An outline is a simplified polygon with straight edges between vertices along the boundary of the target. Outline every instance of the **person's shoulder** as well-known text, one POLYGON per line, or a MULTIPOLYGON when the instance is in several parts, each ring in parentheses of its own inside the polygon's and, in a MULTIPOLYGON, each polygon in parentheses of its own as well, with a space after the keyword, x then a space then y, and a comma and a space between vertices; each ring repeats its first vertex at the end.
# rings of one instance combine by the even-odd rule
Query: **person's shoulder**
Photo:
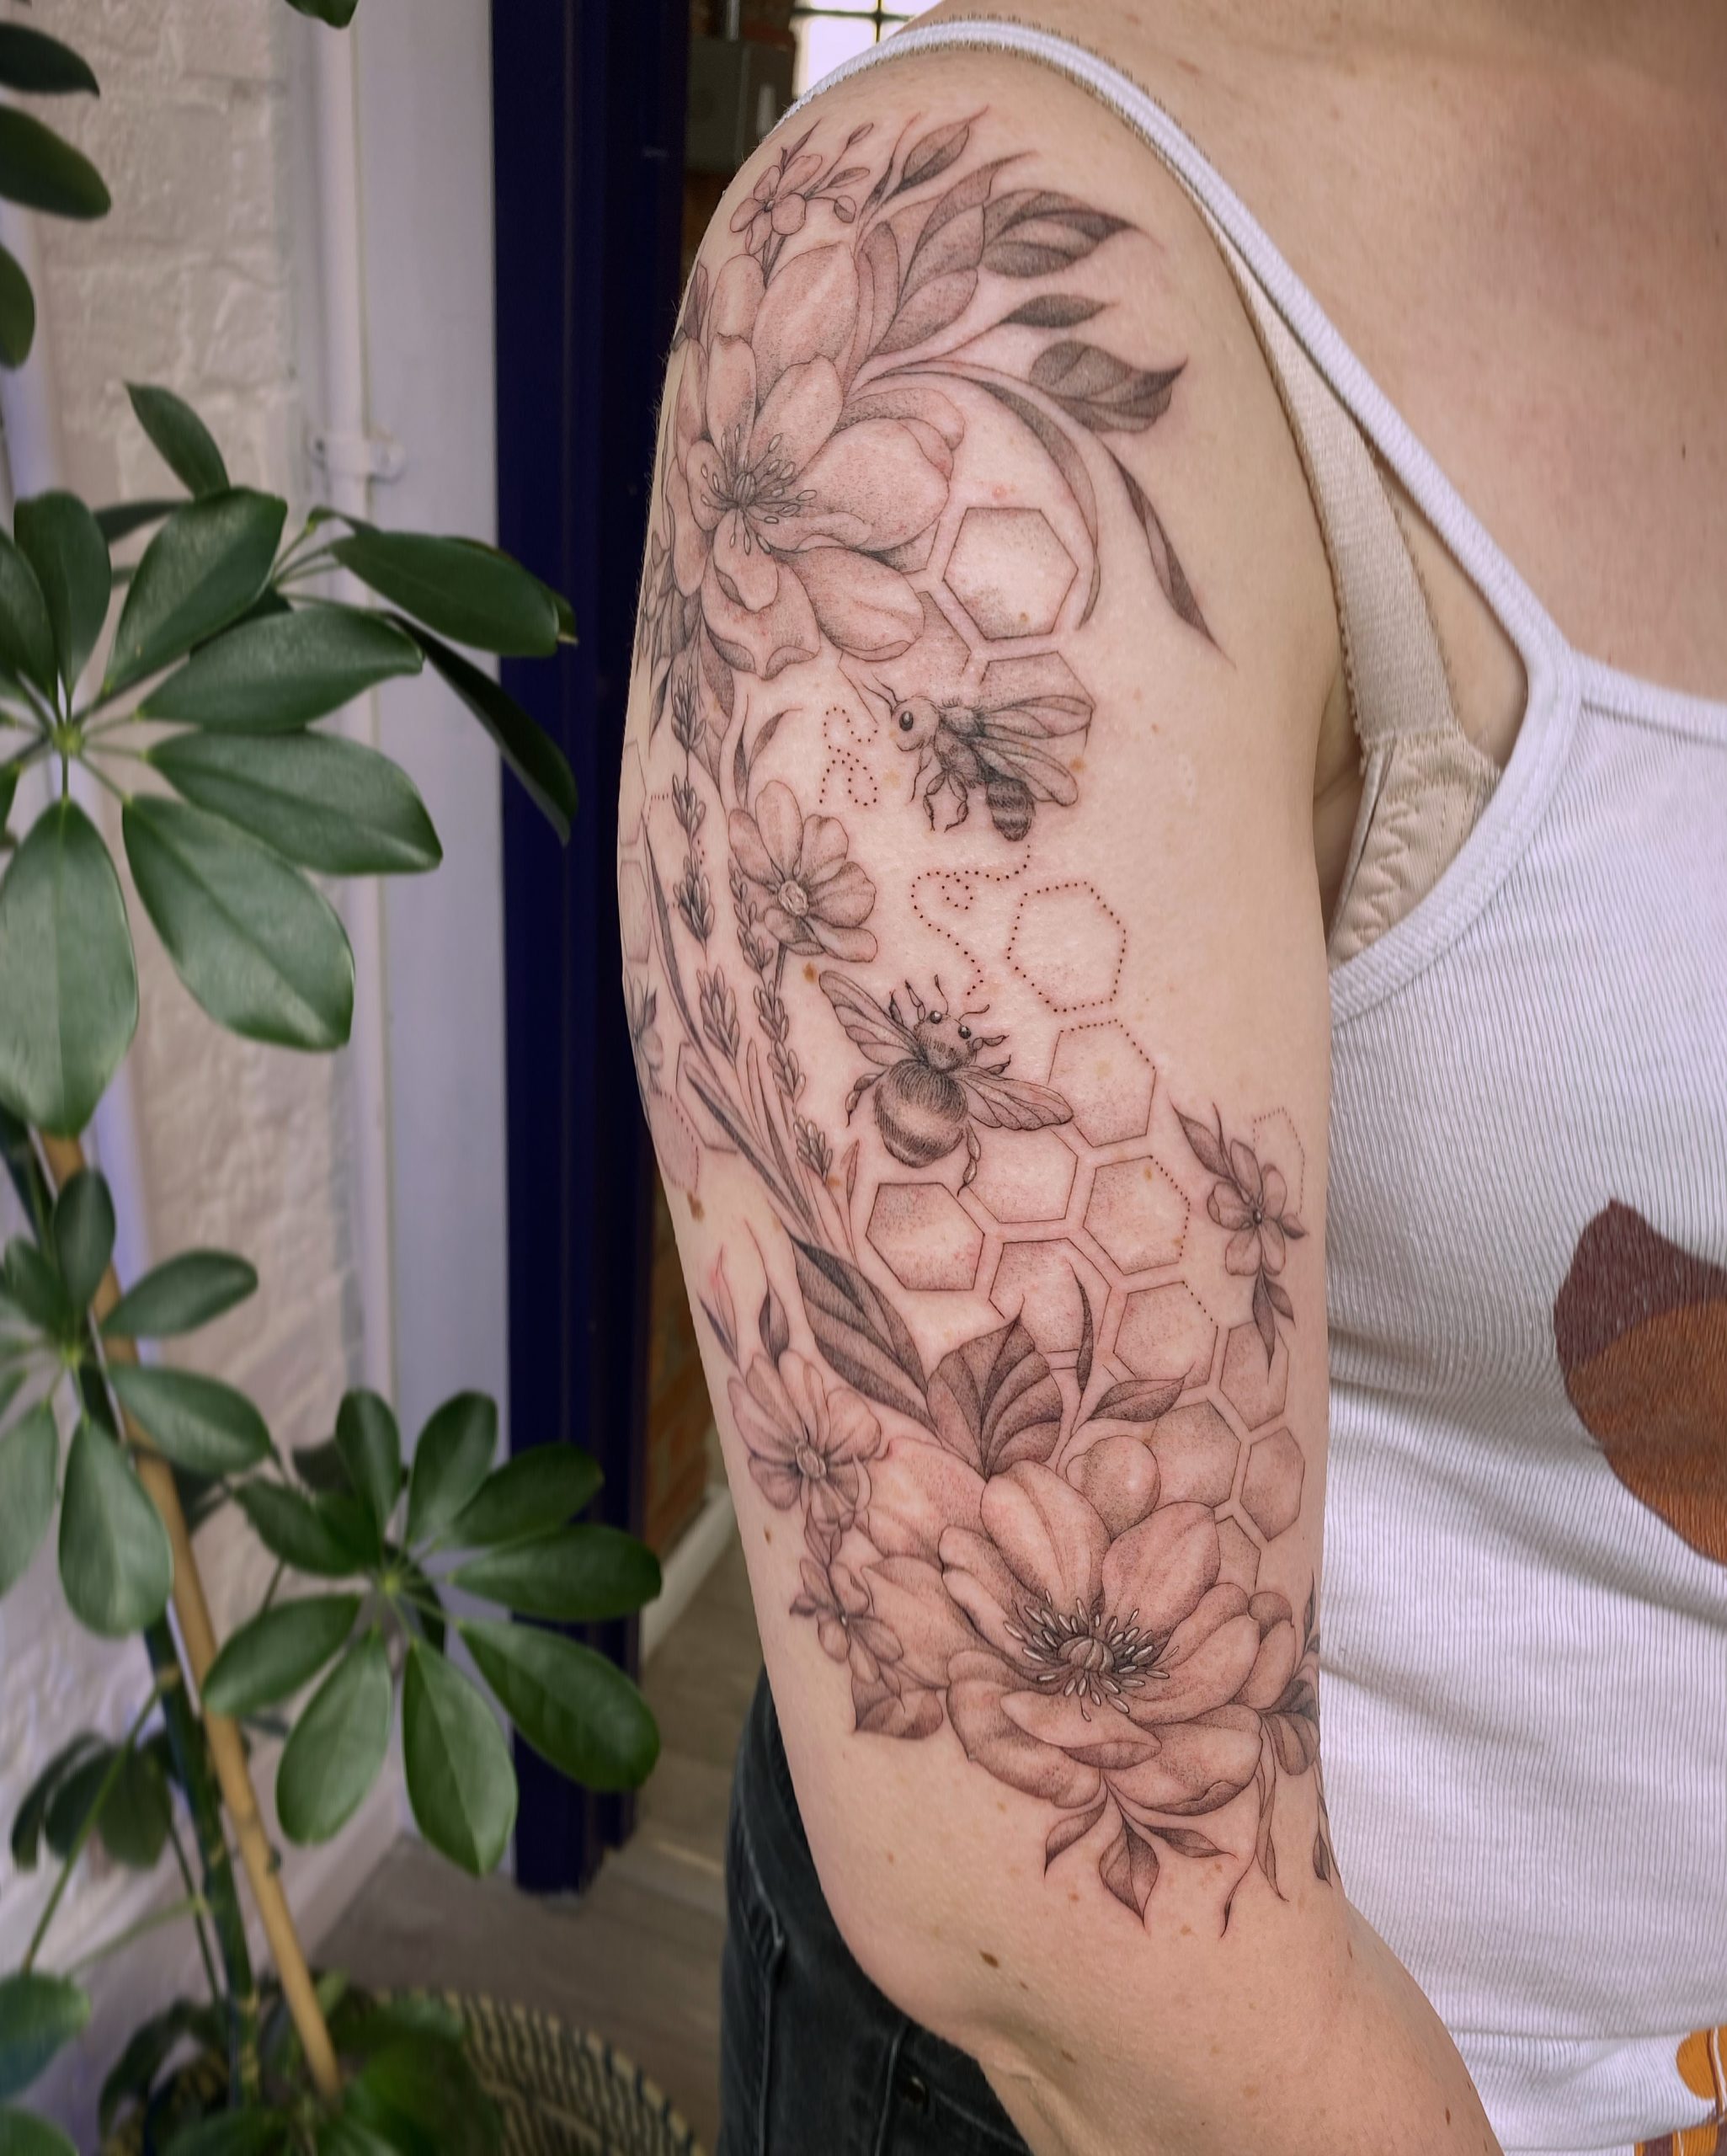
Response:
MULTIPOLYGON (((1270 698, 1298 712, 1299 783, 1311 782, 1311 734, 1336 672, 1336 627, 1324 547, 1286 414, 1248 312, 1204 217, 1154 152, 1095 97, 1034 59, 970 45, 911 47, 819 89, 763 143, 728 189, 702 245, 680 327, 682 373, 668 409, 674 441, 710 439, 715 354, 724 385, 749 365, 756 405, 791 372, 810 400, 818 380, 835 403, 835 443, 850 433, 857 479, 898 502, 909 530, 926 530, 937 493, 947 502, 961 438, 972 472, 1038 473, 1054 499, 1050 520, 1074 534, 1063 553, 1098 584, 1085 616, 1210 692, 1206 654, 1228 653, 1244 707, 1270 698), (1164 605, 1148 610, 1139 581, 1149 571, 1164 605)), ((845 538, 837 528, 797 536, 802 565, 821 570, 808 542, 845 538)), ((751 645, 748 670, 771 675, 782 654, 751 645)), ((873 526, 865 552, 892 557, 886 525, 873 526)))

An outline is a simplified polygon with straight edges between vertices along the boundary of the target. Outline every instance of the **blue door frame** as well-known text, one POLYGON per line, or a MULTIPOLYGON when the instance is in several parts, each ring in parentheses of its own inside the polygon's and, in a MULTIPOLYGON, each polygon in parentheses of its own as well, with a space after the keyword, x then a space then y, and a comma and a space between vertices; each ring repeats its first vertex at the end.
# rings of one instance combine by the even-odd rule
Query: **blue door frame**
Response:
MULTIPOLYGON (((499 542, 572 599, 580 642, 552 664, 504 664, 506 686, 560 741, 575 771, 581 804, 571 845, 562 850, 520 788, 507 783, 503 803, 507 1015, 511 1439, 514 1450, 559 1438, 588 1446, 605 1468, 600 1515, 639 1532, 643 1516, 651 1171, 621 1004, 615 874, 616 790, 653 455, 657 398, 679 297, 688 0, 493 0, 499 542)), ((632 1825, 632 1801, 573 1790, 534 1755, 519 1748, 521 1800, 515 1843, 519 1883, 539 1893, 579 1890, 632 1825)), ((584 1636, 633 1671, 639 1657, 635 1623, 596 1627, 584 1636)))

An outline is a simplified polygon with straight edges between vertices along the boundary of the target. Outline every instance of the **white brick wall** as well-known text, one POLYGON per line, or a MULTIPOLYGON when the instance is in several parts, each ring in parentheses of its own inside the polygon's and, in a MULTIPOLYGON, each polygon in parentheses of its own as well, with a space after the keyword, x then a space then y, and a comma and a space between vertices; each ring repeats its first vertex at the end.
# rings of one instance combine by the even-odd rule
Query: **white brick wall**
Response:
MULTIPOLYGON (((236 478, 305 500, 289 124, 290 54, 298 21, 279 0, 39 0, 25 18, 82 50, 101 80, 102 99, 54 99, 43 111, 97 162, 115 200, 110 217, 87 227, 40 219, 40 309, 54 353, 69 483, 93 502, 162 490, 166 475, 132 419, 122 385, 128 377, 163 382, 191 400, 213 429, 236 478)), ((130 1064, 139 1111, 148 1246, 157 1257, 198 1242, 237 1249, 258 1264, 263 1287, 255 1301, 190 1342, 179 1358, 226 1377, 253 1393, 283 1444, 323 1438, 356 1358, 360 1321, 344 1178, 348 1092, 340 1061, 242 1044, 215 1028, 182 990, 136 905, 142 1015, 130 1064)), ((83 1721, 117 1732, 147 1679, 140 1649, 99 1647, 70 1625, 48 1553, 0 1609, 0 1824, 56 1742, 83 1721)), ((251 1548, 226 1527, 205 1538, 212 1597, 223 1620, 246 1614, 263 1584, 251 1548)), ((16 1958, 40 1886, 14 1878, 0 1839, 0 1969, 16 1958)), ((66 1937, 93 1936, 127 1883, 90 1877, 70 1906, 66 1937)), ((125 1977, 130 2002, 143 2011, 168 1963, 146 1949, 125 1977)), ((76 2079, 88 2092, 104 2061, 94 2050, 76 2079)))
MULTIPOLYGON (((305 500, 304 415, 296 372, 296 264, 288 163, 289 34, 296 19, 279 0, 39 0, 30 19, 83 51, 102 82, 101 99, 56 99, 51 116, 99 164, 115 200, 109 217, 88 226, 40 220, 44 312, 52 347, 69 483, 93 500, 173 488, 131 414, 123 384, 129 378, 162 382, 193 402, 214 431, 236 478, 305 500)), ((190 1344, 184 1355, 254 1391, 280 1441, 303 1444, 327 1434, 357 1336, 344 1173, 346 1090, 339 1060, 249 1046, 215 1028, 181 988, 136 906, 141 1020, 130 1062, 140 1117, 150 1248, 158 1256, 201 1241, 241 1250, 258 1265, 264 1283, 258 1300, 190 1344)))
POLYGON ((99 163, 115 201, 109 217, 86 227, 43 219, 44 300, 55 346, 70 474, 73 484, 101 497, 155 488, 165 475, 131 419, 121 384, 128 376, 163 381, 198 403, 239 479, 299 491, 299 398, 294 371, 293 265, 286 157, 290 13, 275 0, 41 0, 29 18, 83 50, 102 82, 101 99, 56 99, 44 112, 99 163))

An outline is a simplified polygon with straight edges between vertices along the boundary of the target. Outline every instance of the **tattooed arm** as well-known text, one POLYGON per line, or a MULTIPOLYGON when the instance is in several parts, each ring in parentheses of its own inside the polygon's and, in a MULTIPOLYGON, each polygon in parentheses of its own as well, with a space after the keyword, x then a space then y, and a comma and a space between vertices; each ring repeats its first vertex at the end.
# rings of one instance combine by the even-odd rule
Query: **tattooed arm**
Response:
POLYGON ((1310 825, 1315 739, 1340 662, 1325 558, 1280 404, 1221 261, 1173 184, 1077 91, 977 57, 909 61, 824 99, 744 172, 707 237, 673 351, 649 538, 620 831, 626 994, 645 1103, 678 1221, 798 1797, 834 1913, 861 1961, 899 2005, 975 2052, 1040 2152, 1475 2152, 1495 2146, 1460 2063, 1424 2000, 1343 1897, 1321 1792, 1316 1680, 1326 1383, 1323 1249, 1328 1001, 1310 825))

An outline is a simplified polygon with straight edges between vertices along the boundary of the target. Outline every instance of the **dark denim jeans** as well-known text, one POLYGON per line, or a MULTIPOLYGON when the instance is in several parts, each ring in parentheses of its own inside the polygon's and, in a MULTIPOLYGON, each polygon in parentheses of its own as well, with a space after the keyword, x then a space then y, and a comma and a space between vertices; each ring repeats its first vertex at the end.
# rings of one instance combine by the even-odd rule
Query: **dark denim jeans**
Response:
POLYGON ((974 2060, 904 2017, 874 1986, 845 1945, 822 1893, 796 1801, 771 1696, 764 1674, 745 1726, 733 1784, 728 1858, 728 1924, 722 1986, 722 2121, 718 2156, 1029 2156, 974 2060))

